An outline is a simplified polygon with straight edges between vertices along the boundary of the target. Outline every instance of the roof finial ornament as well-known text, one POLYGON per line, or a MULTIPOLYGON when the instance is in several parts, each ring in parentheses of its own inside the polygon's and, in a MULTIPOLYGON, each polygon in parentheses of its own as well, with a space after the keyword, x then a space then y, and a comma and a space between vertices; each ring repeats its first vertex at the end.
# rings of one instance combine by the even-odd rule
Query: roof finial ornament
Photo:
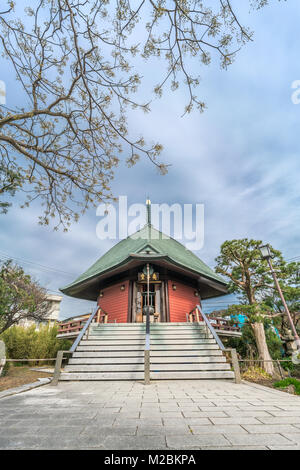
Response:
POLYGON ((151 226, 151 202, 148 196, 146 201, 147 213, 147 225, 151 226))

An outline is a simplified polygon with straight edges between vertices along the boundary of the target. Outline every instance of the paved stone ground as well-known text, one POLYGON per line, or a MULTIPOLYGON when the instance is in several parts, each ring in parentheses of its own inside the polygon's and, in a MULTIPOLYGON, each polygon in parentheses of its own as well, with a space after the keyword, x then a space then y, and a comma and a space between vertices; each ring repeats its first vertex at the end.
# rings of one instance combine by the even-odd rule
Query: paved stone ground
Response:
POLYGON ((48 385, 20 394, 0 399, 0 449, 104 449, 108 450, 127 449, 174 449, 178 450, 197 449, 300 449, 300 397, 252 384, 240 384, 216 380, 217 381, 166 381, 153 383, 148 386, 138 382, 61 382, 56 388, 48 385))

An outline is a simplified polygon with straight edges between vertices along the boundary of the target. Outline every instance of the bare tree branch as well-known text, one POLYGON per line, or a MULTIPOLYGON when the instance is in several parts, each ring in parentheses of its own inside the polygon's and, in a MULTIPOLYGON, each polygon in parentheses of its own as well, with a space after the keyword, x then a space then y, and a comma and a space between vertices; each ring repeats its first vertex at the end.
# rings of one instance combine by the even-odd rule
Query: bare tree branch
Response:
POLYGON ((21 183, 19 188, 28 193, 24 206, 41 197, 45 212, 39 222, 47 225, 51 218, 58 218, 56 228, 61 224, 66 228, 89 207, 100 202, 114 200, 110 185, 123 151, 128 167, 133 165, 144 155, 164 174, 168 166, 159 160, 163 145, 157 143, 146 145, 144 137, 132 138, 127 127, 127 108, 149 111, 149 100, 143 104, 133 97, 142 80, 140 73, 133 68, 133 57, 139 54, 145 59, 162 57, 165 68, 161 67, 161 80, 154 90, 159 97, 168 83, 174 91, 181 83, 187 88, 188 100, 184 113, 188 113, 194 108, 204 111, 206 105, 194 92, 201 79, 193 74, 193 63, 208 65, 214 55, 219 58, 222 68, 230 65, 240 47, 252 38, 252 33, 241 24, 229 1, 219 0, 211 8, 209 0, 141 0, 132 4, 130 0, 32 0, 30 6, 24 8, 22 1, 9 2, 0 14, 0 43, 3 55, 7 60, 25 94, 24 108, 0 106, 0 161, 3 166, 18 170, 21 183), (136 28, 143 21, 144 37, 136 28))

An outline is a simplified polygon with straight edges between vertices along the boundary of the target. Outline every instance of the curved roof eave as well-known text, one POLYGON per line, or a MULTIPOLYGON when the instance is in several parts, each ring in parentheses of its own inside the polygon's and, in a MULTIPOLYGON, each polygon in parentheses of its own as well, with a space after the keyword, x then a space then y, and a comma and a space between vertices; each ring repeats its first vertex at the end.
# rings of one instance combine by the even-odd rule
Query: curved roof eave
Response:
POLYGON ((72 295, 71 291, 75 294, 79 287, 89 283, 95 279, 102 277, 109 272, 113 272, 119 268, 126 264, 131 260, 136 259, 143 261, 154 261, 158 259, 164 259, 172 265, 178 266, 182 269, 187 272, 191 272, 202 278, 212 281, 225 287, 228 284, 220 278, 218 279, 215 277, 193 269, 189 268, 175 260, 167 254, 143 254, 133 253, 122 261, 111 268, 111 267, 101 272, 80 280, 75 285, 74 283, 59 290, 67 295, 72 295))

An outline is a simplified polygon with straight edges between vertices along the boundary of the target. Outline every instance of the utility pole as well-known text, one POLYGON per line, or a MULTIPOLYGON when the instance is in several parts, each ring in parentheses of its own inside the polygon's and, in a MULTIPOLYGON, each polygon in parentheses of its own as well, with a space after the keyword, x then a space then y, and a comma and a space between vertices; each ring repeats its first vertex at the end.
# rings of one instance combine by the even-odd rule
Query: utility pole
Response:
POLYGON ((262 258, 267 260, 271 272, 277 289, 284 307, 285 311, 290 323, 294 336, 298 352, 300 352, 300 339, 295 326, 287 305, 277 278, 276 273, 273 267, 271 260, 272 257, 269 245, 259 247, 262 255, 262 258))

